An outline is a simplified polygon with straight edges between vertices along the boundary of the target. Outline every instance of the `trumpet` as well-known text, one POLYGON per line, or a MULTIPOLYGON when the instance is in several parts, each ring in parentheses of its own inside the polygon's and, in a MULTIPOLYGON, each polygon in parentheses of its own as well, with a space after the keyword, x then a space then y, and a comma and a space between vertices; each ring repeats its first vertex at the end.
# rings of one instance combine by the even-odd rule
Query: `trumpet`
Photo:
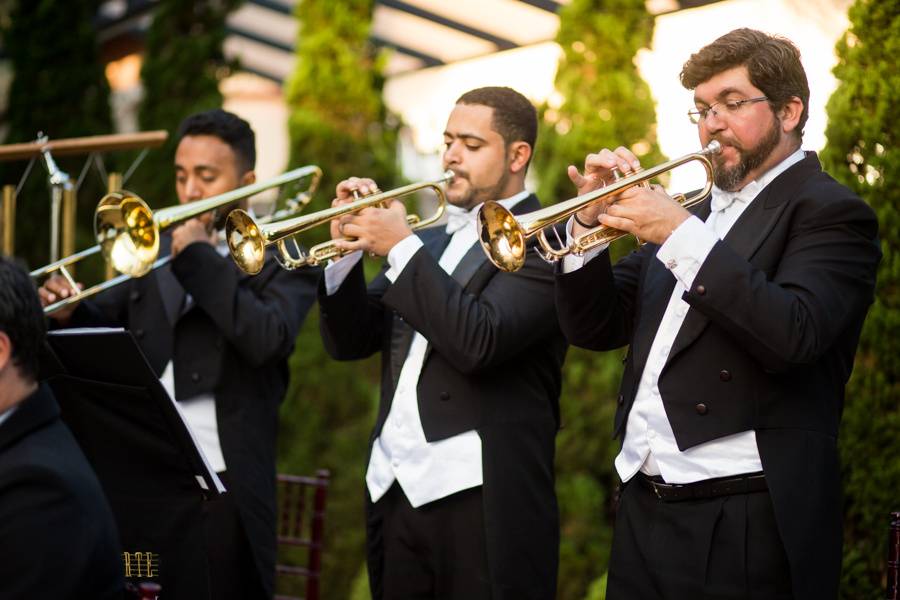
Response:
POLYGON ((538 253, 549 262, 557 262, 568 254, 581 255, 590 250, 628 235, 627 233, 608 226, 598 226, 577 237, 568 246, 558 249, 553 247, 546 238, 546 228, 565 221, 577 212, 597 201, 615 196, 635 185, 649 185, 650 180, 687 163, 697 161, 703 166, 706 172, 706 182, 702 190, 687 195, 679 193, 673 197, 686 209, 702 201, 711 192, 713 177, 710 156, 721 152, 721 145, 716 141, 712 141, 703 149, 643 170, 639 170, 625 177, 613 170, 615 181, 607 186, 536 211, 517 216, 493 200, 484 203, 477 216, 478 239, 491 262, 499 269, 509 272, 520 270, 525 262, 526 240, 536 234, 539 244, 538 253))
POLYGON ((73 295, 45 307, 44 313, 49 314, 69 304, 74 303, 136 277, 140 277, 170 261, 172 256, 158 257, 161 232, 209 211, 219 209, 268 189, 277 187, 306 178, 311 178, 307 189, 287 199, 285 207, 266 217, 260 218, 261 223, 286 219, 300 211, 309 203, 322 175, 321 169, 314 164, 289 171, 278 176, 205 199, 152 211, 140 197, 127 191, 112 192, 103 197, 95 210, 94 227, 98 244, 32 271, 30 275, 34 278, 44 277, 56 271, 65 278, 73 291, 73 295), (101 252, 105 258, 121 275, 82 290, 79 289, 69 269, 72 265, 101 252))
POLYGON ((264 265, 266 248, 274 243, 279 251, 275 258, 284 269, 291 270, 306 266, 315 266, 327 260, 340 257, 344 254, 331 240, 314 246, 304 253, 295 241, 294 245, 297 256, 292 255, 286 245, 287 240, 298 234, 346 215, 358 212, 366 208, 386 205, 386 201, 403 197, 423 189, 433 189, 438 197, 438 206, 433 215, 425 220, 414 214, 407 215, 407 221, 413 230, 428 226, 439 220, 443 214, 447 200, 442 185, 453 181, 454 173, 448 169, 438 180, 410 184, 385 192, 378 192, 346 204, 278 222, 259 223, 243 210, 237 209, 230 212, 226 221, 226 239, 232 256, 238 267, 249 274, 258 274, 264 265))

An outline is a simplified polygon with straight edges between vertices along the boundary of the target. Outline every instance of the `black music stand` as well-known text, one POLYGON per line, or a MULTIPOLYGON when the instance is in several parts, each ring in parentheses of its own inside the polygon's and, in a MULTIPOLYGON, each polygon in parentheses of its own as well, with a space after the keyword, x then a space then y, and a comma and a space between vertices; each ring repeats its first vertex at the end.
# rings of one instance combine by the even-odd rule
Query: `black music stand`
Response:
POLYGON ((206 558, 206 500, 215 500, 224 488, 195 442, 173 399, 166 393, 129 331, 118 329, 68 329, 48 333, 48 352, 44 374, 60 405, 63 421, 68 425, 97 474, 115 516, 121 540, 126 581, 159 583, 166 599, 209 599, 209 574, 206 558))

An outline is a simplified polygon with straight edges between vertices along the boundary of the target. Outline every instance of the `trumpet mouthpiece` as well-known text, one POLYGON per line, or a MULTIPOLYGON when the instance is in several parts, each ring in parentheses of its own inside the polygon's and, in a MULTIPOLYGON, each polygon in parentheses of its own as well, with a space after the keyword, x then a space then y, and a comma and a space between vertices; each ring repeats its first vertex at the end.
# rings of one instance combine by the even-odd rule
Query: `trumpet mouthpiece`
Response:
POLYGON ((705 153, 713 155, 721 152, 721 144, 716 140, 711 140, 704 150, 705 153))

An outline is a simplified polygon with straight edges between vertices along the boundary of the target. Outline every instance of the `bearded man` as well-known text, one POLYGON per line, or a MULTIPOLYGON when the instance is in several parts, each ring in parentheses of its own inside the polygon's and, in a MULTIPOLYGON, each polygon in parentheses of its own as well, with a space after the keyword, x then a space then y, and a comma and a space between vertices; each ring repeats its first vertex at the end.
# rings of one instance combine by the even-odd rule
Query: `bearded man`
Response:
MULTIPOLYGON (((810 91, 798 51, 791 41, 744 28, 724 35, 689 58, 680 75, 684 87, 694 90, 695 108, 688 112, 703 146, 716 139, 723 148, 713 159, 715 177, 711 195, 692 215, 658 187, 629 189, 617 198, 579 211, 570 222, 571 236, 599 223, 634 234, 648 243, 613 266, 605 249, 566 259, 556 278, 557 305, 564 334, 575 345, 600 351, 629 345, 614 424, 623 446, 614 463, 624 485, 617 514, 606 596, 609 600, 708 598, 836 599, 841 563, 841 524, 837 436, 844 394, 866 310, 873 300, 876 269, 880 256, 875 215, 863 201, 823 172, 815 154, 801 149, 810 91)), ((612 167, 628 173, 639 165, 634 154, 622 147, 587 156, 583 175, 573 167, 568 171, 580 194, 597 188, 610 178, 612 167)))
MULTIPOLYGON (((387 208, 368 208, 332 224, 332 235, 343 250, 354 251, 327 267, 319 289, 322 337, 327 351, 338 360, 354 360, 382 352, 382 393, 366 471, 368 567, 374 599, 552 600, 556 595, 559 531, 554 481, 555 436, 559 425, 560 370, 566 348, 555 314, 552 269, 532 252, 520 273, 505 273, 492 266, 479 245, 475 225, 476 210, 487 200, 496 200, 514 212, 529 212, 541 205, 525 188, 525 175, 536 140, 537 116, 529 100, 511 88, 487 87, 469 91, 457 99, 444 131, 443 167, 455 173, 446 195, 452 212, 448 225, 411 232, 400 201, 387 208), (384 269, 366 286, 359 250, 387 257, 384 269)), ((352 201, 352 190, 366 195, 378 188, 372 179, 350 178, 337 185, 335 204, 352 201)))

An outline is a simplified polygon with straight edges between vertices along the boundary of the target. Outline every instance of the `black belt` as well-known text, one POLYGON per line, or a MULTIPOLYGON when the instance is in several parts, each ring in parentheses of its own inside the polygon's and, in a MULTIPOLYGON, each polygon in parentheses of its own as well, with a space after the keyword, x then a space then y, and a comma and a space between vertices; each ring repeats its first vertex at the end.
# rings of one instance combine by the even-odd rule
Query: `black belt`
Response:
POLYGON ((768 489, 764 474, 760 472, 737 476, 711 479, 685 484, 672 484, 666 483, 658 476, 650 476, 640 472, 635 476, 646 487, 656 495, 659 500, 670 502, 711 498, 715 497, 764 491, 768 489))

